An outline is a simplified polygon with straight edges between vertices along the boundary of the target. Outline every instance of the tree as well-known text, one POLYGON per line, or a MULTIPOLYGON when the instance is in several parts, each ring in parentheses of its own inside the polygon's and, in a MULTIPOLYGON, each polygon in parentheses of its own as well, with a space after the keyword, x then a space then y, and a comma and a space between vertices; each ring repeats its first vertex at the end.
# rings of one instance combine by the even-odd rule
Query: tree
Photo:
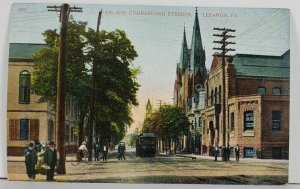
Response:
MULTIPOLYGON (((154 111, 150 116, 146 117, 144 123, 143 131, 152 132, 154 132, 157 136, 163 140, 167 140, 169 145, 169 149, 171 150, 170 146, 171 144, 171 140, 175 141, 179 138, 178 137, 188 133, 189 127, 189 121, 182 108, 177 107, 169 105, 164 105, 159 108, 159 109, 154 111)), ((175 144, 175 152, 176 150, 176 142, 175 144)))
POLYGON ((136 145, 136 142, 138 138, 138 134, 136 133, 133 133, 129 134, 125 136, 125 140, 126 144, 127 144, 132 147, 136 145))
MULTIPOLYGON (((92 62, 96 59, 95 70, 95 110, 94 108, 96 127, 96 134, 109 141, 113 140, 120 140, 124 137, 126 129, 132 122, 131 113, 131 107, 138 105, 136 95, 139 85, 137 81, 137 77, 140 72, 139 68, 132 64, 133 60, 137 57, 137 53, 124 31, 118 30, 110 32, 105 31, 97 32, 91 29, 86 29, 87 22, 74 21, 71 17, 69 24, 67 44, 68 48, 66 60, 66 92, 67 96, 75 100, 80 108, 80 118, 78 121, 79 129, 79 145, 84 137, 84 121, 92 110, 91 107, 91 95, 92 81, 91 74, 92 62)), ((39 102, 51 102, 55 111, 56 92, 57 64, 59 44, 58 42, 59 36, 56 30, 48 29, 43 34, 47 46, 34 54, 34 73, 32 89, 35 94, 40 95, 39 102)))
MULTIPOLYGON (((69 22, 67 43, 68 45, 68 49, 66 57, 66 93, 69 98, 73 98, 76 102, 80 109, 78 122, 79 128, 79 145, 83 140, 83 134, 84 120, 88 111, 89 103, 88 98, 89 100, 90 77, 88 74, 87 66, 88 58, 85 54, 84 50, 86 45, 86 22, 75 21, 71 18, 69 22)), ((57 65, 59 45, 59 35, 56 29, 48 29, 43 34, 46 47, 38 51, 34 54, 34 73, 32 89, 34 93, 40 96, 39 102, 49 102, 55 110, 56 102, 57 65)))
POLYGON ((137 75, 140 73, 139 68, 133 67, 132 62, 137 56, 137 54, 131 42, 127 37, 124 31, 118 30, 112 32, 108 32, 103 30, 99 32, 89 29, 87 36, 88 47, 87 49, 89 58, 95 60, 94 64, 95 68, 94 78, 95 82, 95 111, 97 114, 95 117, 96 129, 100 134, 103 140, 111 141, 111 138, 121 140, 124 136, 127 127, 132 123, 131 112, 131 107, 138 105, 136 94, 139 87, 140 86, 137 81, 137 75))

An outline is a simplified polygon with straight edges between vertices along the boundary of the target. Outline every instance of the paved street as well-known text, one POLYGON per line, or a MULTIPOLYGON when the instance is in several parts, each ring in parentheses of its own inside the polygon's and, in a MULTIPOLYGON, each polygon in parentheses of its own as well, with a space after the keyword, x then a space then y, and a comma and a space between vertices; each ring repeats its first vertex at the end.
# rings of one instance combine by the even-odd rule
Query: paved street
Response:
MULTIPOLYGON (((199 184, 203 183, 208 184, 283 184, 288 182, 288 161, 284 160, 271 160, 243 159, 239 162, 232 161, 228 162, 214 162, 211 157, 207 158, 198 156, 194 159, 186 157, 160 155, 154 158, 145 158, 135 157, 135 151, 127 151, 126 160, 118 160, 116 157, 116 152, 110 152, 107 162, 98 161, 88 165, 84 163, 74 166, 68 161, 66 165, 67 171, 67 175, 56 175, 55 178, 58 182, 82 182, 117 183, 186 183, 199 184)), ((25 169, 24 162, 13 160, 9 158, 8 167, 9 172, 8 177, 12 180, 28 180, 25 169)), ((37 181, 45 181, 45 175, 37 175, 37 181)))

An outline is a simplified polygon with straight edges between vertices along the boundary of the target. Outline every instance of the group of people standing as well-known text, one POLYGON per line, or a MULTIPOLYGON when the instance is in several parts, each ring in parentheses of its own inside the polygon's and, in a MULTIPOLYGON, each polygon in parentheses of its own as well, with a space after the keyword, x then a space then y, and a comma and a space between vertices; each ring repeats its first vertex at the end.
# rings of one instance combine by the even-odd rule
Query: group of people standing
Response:
MULTIPOLYGON (((102 153, 102 161, 107 161, 108 150, 108 146, 107 144, 103 144, 102 147, 99 143, 95 143, 94 146, 94 159, 95 161, 99 161, 99 155, 101 151, 102 153)), ((125 155, 126 148, 124 143, 120 143, 118 146, 118 153, 117 158, 120 160, 126 160, 125 155)))
MULTIPOLYGON (((230 159, 231 149, 229 145, 228 144, 225 148, 225 146, 221 147, 221 149, 217 146, 216 145, 213 149, 213 153, 215 160, 216 162, 217 160, 217 159, 221 151, 222 160, 225 161, 230 161, 230 159)), ((236 161, 239 161, 240 153, 240 148, 238 144, 234 147, 235 153, 236 161)))
POLYGON ((126 160, 125 155, 126 148, 124 143, 120 143, 118 146, 118 156, 117 156, 119 160, 123 160, 121 159, 126 160))
POLYGON ((99 161, 99 155, 101 151, 102 153, 102 161, 107 161, 108 149, 108 145, 106 144, 100 145, 99 143, 95 143, 93 147, 94 151, 94 161, 99 161))
POLYGON ((57 159, 57 149, 56 151, 54 142, 50 142, 47 144, 42 145, 37 139, 34 143, 30 143, 27 147, 24 152, 26 169, 27 174, 30 180, 34 180, 36 178, 36 174, 45 174, 46 176, 47 181, 54 181, 54 175, 57 159))

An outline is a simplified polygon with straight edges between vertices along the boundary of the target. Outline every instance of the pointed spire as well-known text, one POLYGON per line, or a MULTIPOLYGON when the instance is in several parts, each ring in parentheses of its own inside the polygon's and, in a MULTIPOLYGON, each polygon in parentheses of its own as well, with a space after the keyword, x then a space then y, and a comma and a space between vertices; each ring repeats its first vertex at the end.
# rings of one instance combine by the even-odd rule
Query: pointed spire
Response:
POLYGON ((193 32, 191 46, 191 51, 190 62, 191 68, 194 72, 194 76, 195 75, 200 71, 203 77, 206 78, 207 73, 205 65, 205 52, 203 48, 202 43, 200 28, 198 16, 197 6, 196 8, 195 15, 195 19, 193 28, 193 32))
POLYGON ((184 25, 184 29, 183 36, 182 45, 180 59, 179 66, 182 71, 183 71, 189 67, 189 59, 188 50, 186 37, 185 24, 184 25))
POLYGON ((152 106, 150 102, 150 99, 148 99, 146 106, 146 117, 148 117, 152 112, 152 106))

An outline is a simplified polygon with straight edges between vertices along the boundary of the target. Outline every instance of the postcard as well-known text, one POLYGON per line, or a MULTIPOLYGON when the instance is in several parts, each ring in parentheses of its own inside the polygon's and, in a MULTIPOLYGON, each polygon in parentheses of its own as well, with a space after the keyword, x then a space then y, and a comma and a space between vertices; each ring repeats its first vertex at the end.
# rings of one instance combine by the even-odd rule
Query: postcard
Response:
POLYGON ((12 6, 10 21, 7 104, 7 160, 8 180, 13 181, 58 182, 164 184, 202 184, 281 185, 288 183, 289 148, 290 86, 290 13, 288 9, 270 8, 244 8, 122 5, 92 4, 49 4, 43 3, 31 4, 19 3, 12 6))

